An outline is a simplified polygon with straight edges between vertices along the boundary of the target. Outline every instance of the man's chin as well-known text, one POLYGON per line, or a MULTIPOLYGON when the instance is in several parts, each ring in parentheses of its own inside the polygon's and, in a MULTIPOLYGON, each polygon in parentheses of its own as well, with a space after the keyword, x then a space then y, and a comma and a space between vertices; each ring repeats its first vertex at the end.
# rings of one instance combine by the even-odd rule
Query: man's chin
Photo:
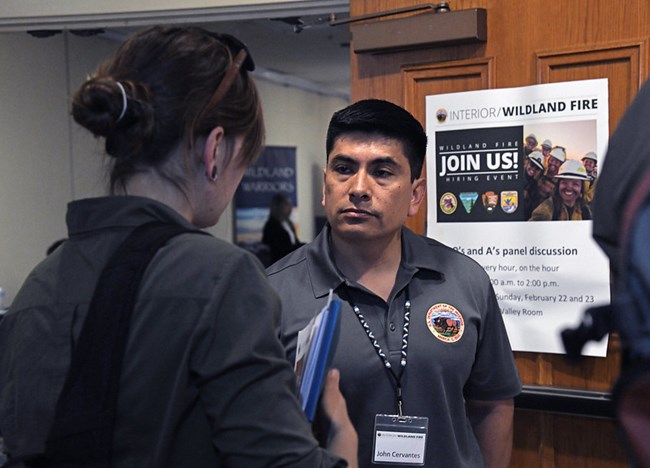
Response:
POLYGON ((348 222, 341 224, 332 227, 333 234, 336 236, 346 240, 365 240, 373 237, 367 221, 356 220, 353 222, 348 222))

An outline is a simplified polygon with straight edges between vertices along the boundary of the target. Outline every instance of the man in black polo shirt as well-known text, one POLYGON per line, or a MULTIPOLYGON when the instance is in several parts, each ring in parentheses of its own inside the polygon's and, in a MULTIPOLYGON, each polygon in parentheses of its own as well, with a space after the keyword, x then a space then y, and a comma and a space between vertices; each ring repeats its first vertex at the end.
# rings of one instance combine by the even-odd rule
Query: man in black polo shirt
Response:
POLYGON ((480 266, 471 259, 431 239, 417 235, 403 226, 407 217, 415 215, 425 196, 425 179, 419 178, 425 157, 427 139, 421 125, 405 110, 386 101, 364 100, 333 114, 327 136, 327 164, 324 174, 323 202, 329 223, 314 241, 287 256, 268 269, 269 279, 281 297, 283 308, 280 334, 290 359, 295 356, 297 334, 325 304, 330 288, 342 302, 340 336, 332 365, 341 371, 341 389, 347 400, 351 418, 359 434, 359 467, 369 467, 378 461, 398 466, 412 465, 455 467, 508 466, 512 443, 513 398, 522 388, 499 309, 489 278, 480 266))

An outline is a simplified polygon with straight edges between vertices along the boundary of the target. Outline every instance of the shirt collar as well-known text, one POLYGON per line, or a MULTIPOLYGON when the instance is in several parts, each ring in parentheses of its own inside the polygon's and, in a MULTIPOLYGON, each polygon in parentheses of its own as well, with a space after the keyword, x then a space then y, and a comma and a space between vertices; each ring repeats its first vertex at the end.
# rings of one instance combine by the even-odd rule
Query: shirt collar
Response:
POLYGON ((134 196, 107 196, 77 200, 69 203, 66 218, 70 236, 106 229, 121 228, 132 228, 150 221, 158 220, 182 225, 191 228, 196 228, 172 208, 160 202, 149 198, 134 196))
MULTIPOLYGON (((330 238, 331 227, 327 224, 311 244, 306 245, 306 255, 307 265, 315 298, 326 296, 330 289, 336 289, 347 280, 335 265, 331 249, 330 238)), ((427 270, 444 278, 444 266, 436 254, 436 247, 447 249, 442 244, 434 240, 417 235, 407 228, 402 226, 402 258, 398 275, 400 277, 405 273, 411 277, 421 270, 427 270)))
POLYGON ((345 278, 338 269, 334 262, 330 246, 330 225, 326 224, 314 241, 306 246, 306 253, 307 265, 315 297, 318 298, 328 295, 330 289, 335 289, 345 282, 345 278))
POLYGON ((448 249, 448 247, 433 239, 415 234, 414 232, 404 226, 402 229, 402 265, 408 266, 418 270, 427 270, 438 274, 444 276, 445 264, 441 255, 440 256, 441 249, 448 249))

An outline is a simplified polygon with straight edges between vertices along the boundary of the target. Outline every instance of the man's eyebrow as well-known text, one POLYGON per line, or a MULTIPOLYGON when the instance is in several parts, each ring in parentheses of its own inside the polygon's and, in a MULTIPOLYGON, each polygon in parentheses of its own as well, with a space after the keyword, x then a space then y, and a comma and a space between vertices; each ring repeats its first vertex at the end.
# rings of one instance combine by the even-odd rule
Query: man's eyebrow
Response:
MULTIPOLYGON (((398 164, 396 160, 391 156, 386 156, 384 157, 378 157, 373 159, 369 161, 369 164, 376 165, 390 165, 397 166, 398 164)), ((344 154, 338 154, 330 157, 329 160, 331 162, 345 162, 355 164, 359 163, 353 158, 344 154)))
POLYGON ((387 156, 385 157, 381 157, 370 160, 370 164, 379 165, 390 165, 397 166, 398 164, 396 160, 392 157, 391 156, 387 156))
POLYGON ((339 162, 356 163, 356 161, 352 158, 351 157, 344 154, 338 154, 334 155, 329 158, 329 162, 339 162))

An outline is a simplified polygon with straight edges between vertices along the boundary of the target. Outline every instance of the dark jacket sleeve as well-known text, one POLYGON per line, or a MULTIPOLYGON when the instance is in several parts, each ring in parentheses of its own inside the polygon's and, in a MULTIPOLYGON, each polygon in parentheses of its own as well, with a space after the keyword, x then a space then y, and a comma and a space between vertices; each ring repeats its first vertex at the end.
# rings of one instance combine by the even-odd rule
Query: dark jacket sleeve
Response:
POLYGON ((216 286, 204 318, 206 322, 193 354, 192 365, 212 430, 214 444, 221 454, 225 466, 240 467, 317 467, 348 466, 345 462, 335 457, 319 447, 295 395, 295 375, 274 332, 275 322, 279 319, 280 302, 270 287, 258 262, 246 254, 236 264, 222 266, 231 270, 227 276, 231 280, 216 286))

